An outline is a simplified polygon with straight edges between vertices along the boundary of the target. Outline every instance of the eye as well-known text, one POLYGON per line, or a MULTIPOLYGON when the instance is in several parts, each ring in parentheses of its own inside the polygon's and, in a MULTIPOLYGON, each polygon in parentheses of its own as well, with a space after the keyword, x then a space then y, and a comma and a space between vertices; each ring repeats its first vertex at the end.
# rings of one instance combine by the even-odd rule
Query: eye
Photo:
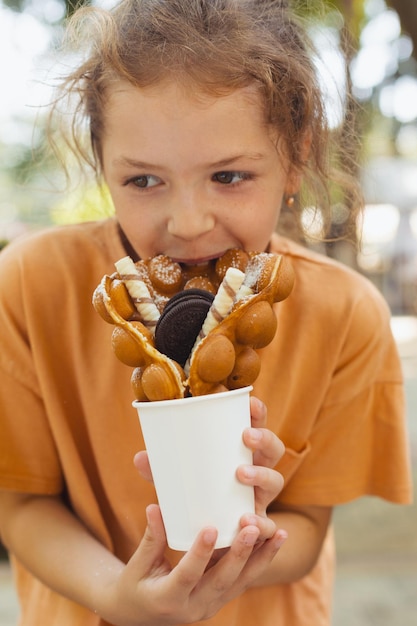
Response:
POLYGON ((218 172, 213 175, 212 180, 221 184, 228 185, 232 184, 236 184, 244 180, 250 179, 250 175, 244 172, 228 171, 221 171, 223 172, 218 172))
POLYGON ((125 185, 132 184, 137 187, 142 189, 147 188, 154 187, 160 184, 161 180, 159 177, 151 175, 142 175, 140 176, 136 176, 127 180, 125 185))

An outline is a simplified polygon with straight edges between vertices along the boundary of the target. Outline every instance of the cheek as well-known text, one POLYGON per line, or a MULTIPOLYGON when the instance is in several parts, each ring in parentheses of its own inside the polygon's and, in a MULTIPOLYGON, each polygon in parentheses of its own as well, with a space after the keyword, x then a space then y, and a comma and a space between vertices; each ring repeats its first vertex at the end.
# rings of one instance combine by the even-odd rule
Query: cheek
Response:
POLYGON ((272 233, 276 228, 281 211, 282 195, 280 194, 268 204, 259 207, 256 213, 256 218, 253 226, 254 232, 257 232, 260 237, 265 239, 266 237, 268 243, 272 233))
POLYGON ((281 207, 282 199, 281 195, 277 195, 277 198, 265 198, 263 202, 261 199, 254 208, 251 215, 251 228, 253 228, 254 232, 261 232, 265 230, 269 230, 274 228, 279 216, 281 207))
POLYGON ((275 230, 279 215, 279 208, 272 211, 265 210, 262 206, 257 206, 251 213, 250 218, 235 220, 235 228, 239 228, 240 240, 244 245, 244 249, 259 251, 265 250, 269 243, 272 232, 275 230))

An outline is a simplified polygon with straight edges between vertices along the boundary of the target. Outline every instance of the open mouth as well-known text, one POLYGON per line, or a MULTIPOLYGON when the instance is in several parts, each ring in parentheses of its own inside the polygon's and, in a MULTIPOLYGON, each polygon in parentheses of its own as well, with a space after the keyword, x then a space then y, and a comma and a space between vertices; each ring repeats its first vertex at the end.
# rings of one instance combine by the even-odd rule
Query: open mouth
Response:
POLYGON ((214 267, 219 258, 220 258, 224 255, 226 251, 223 251, 215 255, 211 255, 206 257, 195 258, 191 259, 172 259, 179 263, 182 268, 186 269, 192 266, 193 267, 197 268, 214 267))
POLYGON ((182 269, 186 270, 192 267, 196 270, 199 269, 203 270, 207 268, 214 267, 219 257, 216 257, 211 259, 203 261, 197 260, 193 260, 185 262, 181 261, 179 263, 182 269))

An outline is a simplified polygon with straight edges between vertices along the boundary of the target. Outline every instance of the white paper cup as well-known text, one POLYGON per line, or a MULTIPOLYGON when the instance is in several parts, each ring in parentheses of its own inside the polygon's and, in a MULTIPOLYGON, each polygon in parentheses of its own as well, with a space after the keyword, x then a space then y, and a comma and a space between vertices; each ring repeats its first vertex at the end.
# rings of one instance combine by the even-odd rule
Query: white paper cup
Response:
POLYGON ((237 466, 244 464, 252 464, 252 452, 243 443, 242 435, 245 428, 251 425, 250 416, 249 396, 252 386, 240 389, 216 394, 175 400, 151 402, 134 402, 133 406, 137 409, 167 536, 168 544, 172 549, 186 551, 190 548, 198 533, 205 526, 215 526, 218 531, 217 548, 230 546, 239 528, 239 519, 245 513, 254 512, 254 488, 240 483, 236 476, 237 466))

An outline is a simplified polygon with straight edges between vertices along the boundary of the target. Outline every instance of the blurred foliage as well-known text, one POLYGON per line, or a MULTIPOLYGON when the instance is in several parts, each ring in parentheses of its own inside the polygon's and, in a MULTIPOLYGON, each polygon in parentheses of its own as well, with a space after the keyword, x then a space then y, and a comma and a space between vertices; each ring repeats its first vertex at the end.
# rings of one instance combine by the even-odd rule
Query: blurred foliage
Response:
POLYGON ((413 42, 413 56, 417 61, 417 4, 416 0, 386 0, 387 4, 398 13, 404 32, 407 32, 413 42))
MULTIPOLYGON (((36 0, 2 0, 3 5, 15 11, 23 12, 33 5, 36 4, 36 0)), ((91 0, 59 0, 65 7, 65 16, 70 17, 75 10, 81 6, 86 6, 91 4, 91 0)), ((40 0, 41 3, 44 0, 40 0)))
POLYGON ((79 223, 83 221, 100 219, 112 215, 114 210, 110 194, 106 185, 99 186, 93 183, 77 189, 67 195, 54 205, 51 211, 51 217, 54 223, 59 224, 79 223))

